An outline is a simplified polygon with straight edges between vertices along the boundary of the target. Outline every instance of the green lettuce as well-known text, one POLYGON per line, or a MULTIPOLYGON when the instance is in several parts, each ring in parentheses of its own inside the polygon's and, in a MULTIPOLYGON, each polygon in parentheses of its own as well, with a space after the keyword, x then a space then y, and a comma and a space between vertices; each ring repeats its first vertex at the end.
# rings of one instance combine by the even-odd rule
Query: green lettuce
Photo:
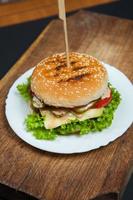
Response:
POLYGON ((28 80, 26 81, 28 82, 17 85, 17 90, 18 90, 20 94, 23 98, 25 101, 29 101, 31 99, 30 88, 30 83, 31 77, 30 77, 26 79, 28 80))
POLYGON ((76 134, 82 135, 98 131, 101 131, 111 125, 114 117, 114 113, 120 103, 121 99, 119 92, 109 84, 110 89, 111 87, 112 93, 112 100, 104 109, 103 113, 100 117, 92 119, 89 119, 82 121, 75 120, 56 128, 48 130, 49 129, 45 129, 44 124, 45 117, 43 117, 36 113, 30 114, 26 117, 25 122, 26 127, 27 131, 30 131, 37 139, 46 140, 53 140, 59 135, 66 135, 73 134, 78 133, 76 134))
POLYGON ((44 117, 43 117, 38 114, 34 113, 29 115, 28 115, 26 119, 25 118, 25 122, 27 130, 28 131, 33 133, 33 134, 36 138, 42 140, 40 139, 48 140, 52 140, 56 138, 56 135, 53 128, 53 130, 48 130, 44 128, 44 119, 45 121, 44 117))

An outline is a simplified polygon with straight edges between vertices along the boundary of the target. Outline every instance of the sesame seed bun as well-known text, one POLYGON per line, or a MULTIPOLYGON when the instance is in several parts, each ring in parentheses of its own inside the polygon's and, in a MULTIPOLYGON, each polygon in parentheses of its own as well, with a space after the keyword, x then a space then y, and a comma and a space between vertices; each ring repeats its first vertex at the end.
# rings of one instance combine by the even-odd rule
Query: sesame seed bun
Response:
POLYGON ((69 54, 70 60, 70 64, 68 68, 66 62, 66 57, 65 53, 56 54, 52 56, 46 58, 39 63, 34 70, 31 79, 31 89, 34 94, 41 100, 46 104, 57 107, 63 107, 70 108, 78 106, 82 106, 88 104, 88 103, 101 97, 107 88, 108 76, 107 72, 102 63, 95 58, 86 54, 82 54, 73 52, 69 54))

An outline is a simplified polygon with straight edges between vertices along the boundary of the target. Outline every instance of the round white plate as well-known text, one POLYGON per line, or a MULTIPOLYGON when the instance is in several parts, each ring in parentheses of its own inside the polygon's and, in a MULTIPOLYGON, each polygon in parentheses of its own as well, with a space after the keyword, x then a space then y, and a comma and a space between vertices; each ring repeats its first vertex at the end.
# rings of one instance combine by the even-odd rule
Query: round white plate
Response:
POLYGON ((58 153, 67 154, 86 152, 106 145, 110 142, 121 136, 128 128, 132 124, 133 118, 133 87, 131 83, 125 75, 117 69, 107 64, 104 64, 108 72, 109 76, 109 80, 112 85, 121 93, 122 100, 117 110, 116 110, 114 119, 112 124, 109 128, 105 129, 101 132, 91 133, 81 136, 72 135, 68 136, 58 136, 56 140, 52 141, 41 140, 37 140, 30 132, 26 132, 24 124, 24 120, 29 112, 29 107, 25 101, 22 98, 17 91, 16 87, 17 85, 26 81, 26 78, 30 76, 33 70, 33 68, 24 73, 21 77, 16 80, 10 89, 9 93, 6 100, 6 108, 5 110, 7 119, 11 127, 18 136, 23 140, 29 144, 35 147, 46 151, 58 153))

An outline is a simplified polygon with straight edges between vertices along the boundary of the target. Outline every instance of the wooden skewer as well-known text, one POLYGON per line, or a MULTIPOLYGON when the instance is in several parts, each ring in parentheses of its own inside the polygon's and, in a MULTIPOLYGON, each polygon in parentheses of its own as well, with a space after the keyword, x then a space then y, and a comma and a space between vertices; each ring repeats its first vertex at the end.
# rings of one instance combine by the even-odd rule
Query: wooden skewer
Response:
POLYGON ((58 0, 59 13, 59 17, 62 21, 63 20, 64 29, 65 39, 66 50, 67 62, 67 66, 69 67, 70 66, 69 53, 68 39, 67 26, 66 19, 65 4, 64 0, 58 0))

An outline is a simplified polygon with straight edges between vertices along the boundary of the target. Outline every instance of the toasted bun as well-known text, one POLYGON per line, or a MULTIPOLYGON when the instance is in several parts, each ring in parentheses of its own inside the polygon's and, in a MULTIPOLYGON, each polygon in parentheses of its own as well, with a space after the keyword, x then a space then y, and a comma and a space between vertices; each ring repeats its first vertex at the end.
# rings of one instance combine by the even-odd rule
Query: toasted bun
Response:
POLYGON ((102 63, 101 63, 95 58, 86 54, 74 53, 73 51, 70 55, 70 64, 68 68, 66 62, 66 57, 65 53, 57 54, 44 59, 37 65, 33 72, 31 80, 31 89, 34 94, 41 100, 46 104, 53 106, 60 107, 66 107, 71 108, 73 107, 85 105, 92 101, 101 97, 105 91, 107 87, 108 76, 107 72, 102 63))

